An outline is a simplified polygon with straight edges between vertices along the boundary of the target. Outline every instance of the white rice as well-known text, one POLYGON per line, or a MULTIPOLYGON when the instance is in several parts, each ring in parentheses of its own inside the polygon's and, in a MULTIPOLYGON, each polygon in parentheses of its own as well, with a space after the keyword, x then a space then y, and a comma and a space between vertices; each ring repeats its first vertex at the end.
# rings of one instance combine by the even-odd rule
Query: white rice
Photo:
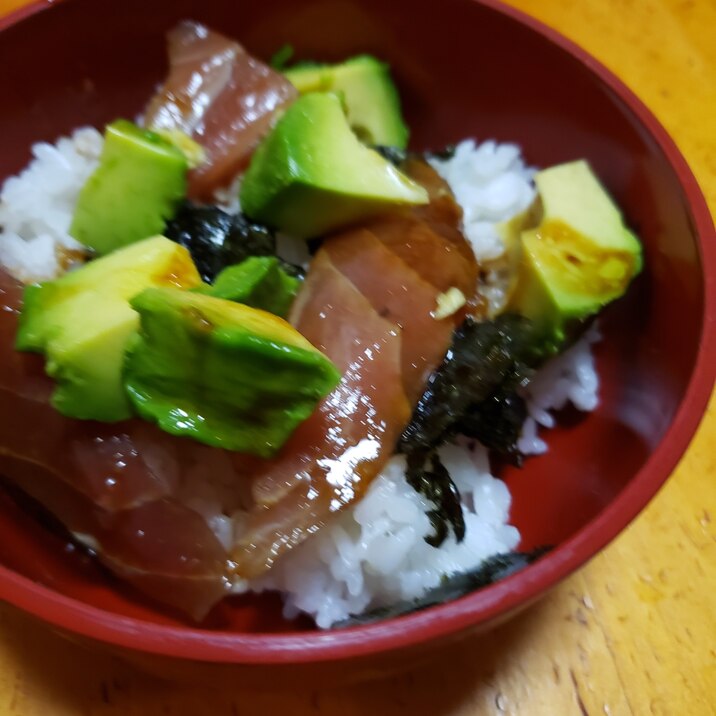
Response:
POLYGON ((80 189, 96 167, 103 143, 102 135, 91 126, 75 130, 71 138, 62 138, 54 145, 43 142, 32 146, 32 161, 18 176, 7 179, 0 193, 0 263, 18 278, 26 282, 37 281, 55 277, 61 268, 59 258, 64 249, 79 250, 83 247, 68 234, 74 209, 80 189))
POLYGON ((532 180, 536 170, 525 165, 518 146, 513 144, 500 144, 490 140, 477 145, 473 139, 467 139, 457 145, 453 156, 446 160, 432 159, 431 164, 449 184, 463 211, 463 232, 471 245, 479 262, 497 260, 504 252, 504 246, 495 226, 523 211, 532 203, 536 193, 532 180))
MULTIPOLYGON (((314 617, 319 627, 326 628, 350 615, 399 600, 418 598, 448 575, 476 568, 488 556, 516 549, 521 539, 517 528, 509 524, 510 496, 507 486, 491 474, 485 447, 463 443, 443 447, 439 453, 461 493, 467 536, 459 545, 451 534, 438 549, 423 540, 432 531, 426 512, 433 506, 406 484, 403 457, 395 456, 371 486, 364 498, 316 535, 281 559, 268 575, 247 585, 236 583, 236 591, 277 589, 283 592, 287 617, 303 612, 314 617)), ((0 193, 0 263, 23 281, 49 279, 63 270, 59 258, 64 250, 81 248, 67 233, 80 188, 97 164, 103 137, 93 128, 83 128, 53 145, 43 143, 32 146, 33 161, 19 176, 7 179, 0 193)), ((497 261, 505 250, 495 226, 527 208, 534 198, 533 169, 527 168, 516 145, 467 140, 459 144, 452 159, 432 162, 446 179, 464 210, 464 231, 481 262, 497 261)), ((518 447, 527 454, 544 452, 548 447, 537 431, 554 426, 553 412, 570 402, 583 411, 596 407, 598 382, 589 345, 598 337, 594 331, 542 369, 526 391, 529 415, 518 447)), ((229 546, 241 532, 243 520, 231 493, 234 475, 228 459, 221 463, 221 453, 196 446, 194 460, 157 456, 175 465, 181 498, 206 519, 222 543, 229 546)), ((296 243, 282 237, 280 244, 287 251, 296 251, 296 243)), ((301 250, 292 260, 306 259, 304 246, 301 250)))
POLYGON ((589 412, 597 408, 599 383, 591 347, 601 337, 596 327, 592 327, 580 340, 563 353, 544 365, 535 376, 524 392, 527 403, 529 417, 524 424, 521 437, 518 443, 518 449, 526 455, 535 454, 542 454, 547 451, 547 443, 537 435, 540 427, 549 429, 555 426, 556 421, 553 412, 563 409, 570 403, 581 411, 589 412))
POLYGON ((312 615, 319 627, 326 628, 352 614, 359 614, 365 610, 419 597, 428 589, 438 586, 444 576, 473 569, 491 555, 515 549, 520 541, 519 531, 508 523, 510 496, 505 484, 491 475, 486 449, 479 445, 471 452, 466 445, 449 445, 440 450, 441 458, 461 493, 466 527, 465 539, 459 544, 451 534, 439 548, 432 547, 423 539, 433 532, 426 512, 435 507, 406 483, 404 475, 405 463, 401 456, 395 456, 371 486, 363 500, 353 508, 342 513, 335 522, 291 553, 253 587, 260 589, 277 589, 284 593, 286 615, 290 618, 302 612, 312 615))

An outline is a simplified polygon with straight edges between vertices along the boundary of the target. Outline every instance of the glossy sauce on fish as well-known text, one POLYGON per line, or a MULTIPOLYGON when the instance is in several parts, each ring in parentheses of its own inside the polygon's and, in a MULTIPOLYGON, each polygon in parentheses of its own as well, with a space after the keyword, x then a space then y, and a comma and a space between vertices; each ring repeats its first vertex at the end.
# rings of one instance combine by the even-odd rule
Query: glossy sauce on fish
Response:
POLYGON ((206 153, 206 162, 189 173, 189 198, 210 200, 215 190, 227 186, 237 174, 245 169, 255 148, 270 129, 278 113, 297 97, 297 92, 288 80, 264 63, 250 55, 236 42, 195 22, 184 21, 168 33, 170 71, 166 81, 147 106, 143 122, 149 129, 180 130, 202 145, 206 153))

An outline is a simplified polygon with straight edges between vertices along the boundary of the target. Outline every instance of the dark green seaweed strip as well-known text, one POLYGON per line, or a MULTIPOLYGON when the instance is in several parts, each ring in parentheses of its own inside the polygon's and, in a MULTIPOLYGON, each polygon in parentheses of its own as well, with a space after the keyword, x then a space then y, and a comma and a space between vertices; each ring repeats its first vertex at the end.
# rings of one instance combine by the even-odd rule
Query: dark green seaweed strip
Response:
POLYGON ((403 600, 392 605, 371 610, 359 615, 349 617, 335 624, 331 628, 342 628, 367 624, 381 620, 406 615, 459 598, 514 574, 537 560, 552 548, 547 546, 537 548, 529 552, 512 552, 495 555, 482 562, 480 566, 474 570, 445 578, 442 584, 428 591, 423 597, 413 600, 403 600))
POLYGON ((433 529, 425 541, 438 547, 452 529, 458 542, 463 539, 465 530, 459 493, 438 455, 438 447, 460 435, 476 439, 489 449, 519 465, 522 457, 517 444, 527 412, 526 405, 517 390, 528 382, 536 365, 542 360, 543 355, 532 322, 518 315, 506 314, 492 321, 479 322, 469 318, 456 330, 451 346, 441 366, 430 378, 427 387, 399 441, 398 450, 407 456, 406 479, 410 485, 436 505, 428 513, 433 529))
MULTIPOLYGON (((216 276, 226 267, 240 263, 251 256, 276 256, 276 239, 274 234, 268 227, 249 221, 243 214, 233 215, 215 206, 201 206, 187 201, 180 206, 174 216, 165 226, 165 236, 188 249, 203 280, 208 283, 212 283, 216 276)), ((282 267, 289 275, 301 278, 306 274, 302 268, 279 259, 282 267)))
MULTIPOLYGON (((422 453, 426 455, 457 435, 464 434, 473 437, 494 435, 494 445, 487 444, 488 448, 498 448, 506 443, 504 433, 519 433, 525 414, 515 396, 518 388, 527 383, 540 357, 539 347, 535 342, 535 332, 531 321, 515 314, 505 314, 492 321, 479 322, 469 318, 455 331, 452 344, 441 366, 432 376, 398 444, 399 451, 407 455, 422 453), (507 407, 499 416, 500 430, 496 431, 493 424, 497 413, 507 407)), ((507 445, 508 453, 515 446, 507 445)))

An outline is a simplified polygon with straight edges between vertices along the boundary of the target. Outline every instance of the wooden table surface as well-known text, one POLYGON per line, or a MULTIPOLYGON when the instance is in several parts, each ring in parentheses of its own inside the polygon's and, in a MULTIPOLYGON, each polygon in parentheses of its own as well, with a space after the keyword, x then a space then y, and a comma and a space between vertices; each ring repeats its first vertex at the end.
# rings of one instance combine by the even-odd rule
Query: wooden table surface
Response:
MULTIPOLYGON (((94 655, 60 638, 41 625, 7 607, 0 607, 0 713, 27 716, 103 715, 244 716, 259 714, 462 716, 509 714, 522 716, 650 714, 656 716, 703 716, 716 712, 716 458, 716 401, 712 406, 688 452, 670 481, 636 522, 606 550, 523 616, 485 637, 467 641, 438 664, 389 680, 343 689, 270 694, 231 689, 207 689, 163 683, 109 657, 94 655)), ((575 40, 623 78, 649 106, 675 138, 705 192, 713 215, 716 211, 716 2, 712 0, 509 0, 575 40)), ((22 4, 24 0, 0 0, 0 14, 22 4)))

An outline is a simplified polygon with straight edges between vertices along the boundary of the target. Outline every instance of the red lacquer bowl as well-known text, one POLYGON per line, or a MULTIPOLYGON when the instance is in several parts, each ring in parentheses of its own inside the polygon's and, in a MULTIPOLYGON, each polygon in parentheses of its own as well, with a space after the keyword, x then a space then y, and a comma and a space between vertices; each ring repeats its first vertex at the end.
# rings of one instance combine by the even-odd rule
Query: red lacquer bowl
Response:
POLYGON ((222 606, 205 628, 197 628, 164 614, 79 557, 4 498, 0 505, 0 597, 67 632, 103 643, 143 661, 195 668, 200 662, 242 666, 245 674, 299 672, 319 663, 359 674, 371 673, 468 632, 494 625, 532 602, 599 551, 626 526, 657 492, 683 453, 704 410, 716 370, 714 335, 706 331, 716 318, 716 237, 705 202, 684 160, 657 121, 622 83, 577 47, 527 17, 491 1, 437 0, 263 0, 176 0, 172 2, 69 0, 52 5, 38 4, 0 22, 0 98, 0 178, 16 172, 28 161, 31 142, 52 139, 83 123, 100 126, 118 116, 135 116, 165 71, 164 32, 181 18, 195 18, 240 39, 252 52, 267 58, 285 43, 293 44, 298 57, 335 60, 364 51, 388 59, 399 83, 415 148, 438 147, 467 136, 520 142, 530 163, 543 166, 583 157, 589 159, 645 243, 646 267, 626 298, 608 309, 601 323, 605 339, 596 350, 602 383, 600 408, 586 418, 566 421, 549 435, 550 453, 530 460, 524 469, 504 471, 514 498, 512 520, 523 533, 523 549, 543 544, 558 545, 549 555, 521 573, 467 597, 410 616, 332 633, 319 633, 307 624, 283 622, 277 599, 241 598, 222 606))

